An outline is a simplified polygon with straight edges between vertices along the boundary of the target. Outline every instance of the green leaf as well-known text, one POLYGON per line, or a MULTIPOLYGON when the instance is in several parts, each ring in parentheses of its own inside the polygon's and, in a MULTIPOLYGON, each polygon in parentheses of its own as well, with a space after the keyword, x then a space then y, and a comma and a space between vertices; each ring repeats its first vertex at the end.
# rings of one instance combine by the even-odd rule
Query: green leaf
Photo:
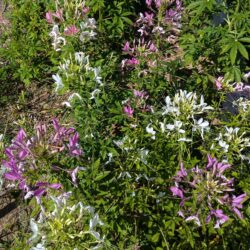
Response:
POLYGON ((240 82, 241 80, 241 72, 239 68, 235 67, 234 66, 233 72, 234 70, 234 78, 236 82, 240 82))
POLYGON ((239 41, 243 42, 250 43, 250 38, 245 38, 247 37, 239 39, 239 41))
POLYGON ((154 243, 158 242, 160 234, 161 233, 156 233, 156 234, 152 236, 151 241, 154 243))
POLYGON ((228 52, 231 47, 231 44, 228 44, 224 45, 224 43, 221 51, 221 54, 223 54, 227 52, 228 52))
POLYGON ((106 177, 110 172, 111 171, 105 171, 101 173, 93 180, 98 181, 106 177))
POLYGON ((93 168, 98 168, 100 164, 100 159, 97 159, 93 164, 93 166, 92 164, 93 168))
POLYGON ((238 48, 242 56, 248 60, 249 58, 248 53, 246 49, 241 43, 237 43, 238 48))
POLYGON ((234 65, 235 63, 236 58, 237 54, 237 46, 238 45, 234 44, 230 51, 230 59, 232 64, 234 65))
POLYGON ((125 23, 130 24, 128 25, 132 25, 133 24, 132 20, 131 20, 128 18, 124 16, 122 17, 121 17, 125 23))

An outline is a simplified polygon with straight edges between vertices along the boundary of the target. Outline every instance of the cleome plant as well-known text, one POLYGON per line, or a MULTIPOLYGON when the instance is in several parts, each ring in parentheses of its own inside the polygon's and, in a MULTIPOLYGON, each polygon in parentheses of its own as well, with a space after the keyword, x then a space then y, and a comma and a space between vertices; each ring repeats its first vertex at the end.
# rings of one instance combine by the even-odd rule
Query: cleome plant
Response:
MULTIPOLYGON (((221 249, 248 250, 250 245, 250 179, 249 175, 250 153, 250 126, 249 20, 250 10, 248 1, 229 0, 119 0, 50 0, 46 1, 12 0, 3 21, 6 25, 0 31, 0 80, 3 91, 0 101, 5 104, 0 110, 0 190, 10 195, 16 206, 29 211, 22 224, 6 238, 0 229, 0 248, 9 249, 46 250, 56 249, 76 250, 105 249, 124 250, 154 249, 158 250, 221 249), (30 115, 36 113, 30 103, 43 107, 41 119, 30 115), (12 83, 18 86, 15 98, 7 91, 12 83), (6 117, 6 109, 13 120, 12 126, 2 117, 6 117), (56 103, 54 110, 43 103, 51 100, 56 103), (39 91, 32 93, 34 85, 39 91), (38 97, 31 101, 31 96, 38 97)), ((7 211, 7 208, 0 207, 0 211, 7 211)))

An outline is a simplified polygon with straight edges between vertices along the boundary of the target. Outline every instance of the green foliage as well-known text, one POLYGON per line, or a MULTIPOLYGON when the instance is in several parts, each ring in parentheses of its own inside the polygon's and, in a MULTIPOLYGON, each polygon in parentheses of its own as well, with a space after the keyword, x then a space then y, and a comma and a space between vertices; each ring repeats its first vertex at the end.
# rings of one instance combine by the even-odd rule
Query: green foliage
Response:
MULTIPOLYGON (((236 219, 232 210, 228 209, 230 219, 217 228, 211 223, 206 223, 207 201, 197 203, 200 193, 210 192, 204 183, 193 194, 192 199, 184 202, 188 213, 204 212, 202 227, 197 226, 193 221, 187 221, 177 213, 183 208, 180 197, 174 197, 170 190, 181 162, 191 171, 194 166, 204 165, 208 154, 231 164, 232 175, 235 179, 235 195, 245 193, 250 196, 250 181, 248 176, 249 154, 249 100, 242 98, 232 104, 236 109, 236 115, 221 109, 228 93, 236 90, 235 81, 247 84, 249 79, 243 79, 242 74, 247 73, 249 56, 249 6, 246 1, 229 1, 185 0, 178 25, 166 21, 165 13, 176 4, 165 0, 159 10, 154 3, 147 11, 154 15, 145 19, 145 3, 135 0, 110 1, 106 0, 72 1, 13 1, 13 9, 10 14, 12 25, 10 32, 4 34, 2 41, 8 48, 2 51, 3 59, 9 62, 7 70, 26 84, 33 79, 54 81, 56 94, 63 94, 66 100, 61 104, 69 116, 64 121, 74 122, 81 139, 80 145, 84 152, 83 156, 72 159, 61 151, 56 155, 50 152, 51 143, 38 145, 34 162, 43 167, 36 171, 32 170, 24 177, 34 183, 39 177, 44 176, 43 181, 60 182, 65 192, 71 191, 74 196, 59 208, 57 197, 43 197, 37 205, 34 200, 26 202, 34 207, 32 219, 42 214, 46 220, 37 226, 41 233, 34 237, 34 246, 46 238, 47 249, 89 249, 102 241, 101 249, 230 249, 249 249, 249 200, 240 209, 245 219, 236 219), (106 237, 96 242, 89 225, 90 215, 75 207, 78 201, 95 208, 104 224, 102 235, 106 237), (220 74, 225 76, 216 92, 214 82, 220 74), (76 183, 70 181, 71 170, 78 168, 76 183), (222 11, 227 14, 219 25, 214 23, 222 11), (65 30, 74 24, 76 31, 71 34, 65 34, 65 30), (47 23, 44 15, 51 12, 53 21, 47 23), (56 17, 54 12, 62 10, 62 17, 56 17), (143 38, 138 28, 143 28, 146 33, 143 38), (125 41, 129 41, 129 49, 123 48, 125 41), (65 171, 58 172, 50 166, 55 166, 65 171), (48 151, 39 150, 40 146, 48 151)), ((35 225, 30 232, 21 232, 12 246, 13 249, 25 249, 35 225)), ((64 146, 68 147, 68 140, 64 146)))
POLYGON ((48 27, 44 17, 48 1, 26 1, 10 1, 11 9, 10 13, 7 18, 10 20, 10 27, 6 30, 1 39, 1 45, 5 44, 0 53, 3 60, 8 62, 8 65, 0 70, 7 71, 8 75, 20 80, 26 84, 30 83, 31 79, 42 79, 49 71, 50 44, 48 34, 48 27))
POLYGON ((203 74, 214 75, 218 75, 222 73, 227 73, 226 79, 239 82, 242 72, 246 71, 249 60, 248 49, 249 51, 249 29, 250 31, 249 15, 250 11, 249 6, 249 1, 239 2, 241 1, 208 1, 204 0, 198 1, 187 1, 189 0, 183 2, 187 6, 185 10, 182 32, 180 39, 184 52, 185 59, 187 64, 191 64, 196 67, 200 64, 204 70, 203 74), (245 23, 241 21, 245 19, 245 23))

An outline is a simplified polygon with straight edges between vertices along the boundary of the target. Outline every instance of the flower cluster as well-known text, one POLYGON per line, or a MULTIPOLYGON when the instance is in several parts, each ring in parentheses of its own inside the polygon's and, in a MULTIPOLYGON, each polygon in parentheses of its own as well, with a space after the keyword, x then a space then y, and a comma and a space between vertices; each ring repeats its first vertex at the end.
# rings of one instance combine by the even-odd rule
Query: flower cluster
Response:
POLYGON ((224 80, 226 79, 222 76, 219 77, 215 79, 215 85, 218 91, 219 90, 227 91, 231 92, 234 91, 238 92, 246 90, 250 90, 250 86, 247 84, 248 80, 250 77, 250 72, 249 72, 244 75, 244 81, 242 82, 238 82, 230 83, 230 81, 224 80))
POLYGON ((147 102, 148 97, 149 97, 146 91, 142 91, 135 89, 133 89, 133 98, 130 98, 122 102, 123 106, 123 112, 128 116, 126 117, 132 118, 135 110, 136 109, 143 113, 146 112, 153 112, 153 110, 152 106, 148 105, 147 102))
MULTIPOLYGON (((250 139, 244 135, 246 135, 246 132, 240 133, 240 128, 236 127, 237 128, 229 127, 224 127, 224 128, 215 139, 215 141, 217 141, 220 148, 225 153, 229 152, 230 151, 233 153, 235 153, 241 157, 243 157, 243 151, 250 147, 250 139)), ((213 142, 211 149, 214 149, 215 146, 213 142)))
MULTIPOLYGON (((73 56, 71 53, 68 60, 64 59, 64 62, 59 64, 58 71, 57 75, 51 75, 55 82, 55 90, 58 94, 64 88, 68 89, 72 83, 76 80, 84 84, 85 84, 83 77, 84 75, 92 79, 98 87, 95 88, 89 95, 91 100, 96 98, 96 96, 102 91, 98 88, 103 85, 102 78, 100 75, 101 70, 100 67, 90 67, 89 56, 82 52, 75 52, 73 56)), ((63 103, 70 108, 73 98, 77 98, 81 100, 83 98, 77 93, 75 93, 69 97, 68 101, 63 103)))
MULTIPOLYGON (((204 138, 204 133, 210 129, 209 122, 200 117, 199 116, 213 109, 212 107, 207 105, 204 101, 204 97, 202 95, 199 99, 195 93, 181 90, 175 94, 175 96, 171 99, 170 95, 165 98, 166 105, 163 108, 162 114, 164 118, 164 120, 160 122, 157 121, 157 127, 159 123, 161 133, 166 133, 171 134, 177 137, 177 141, 189 142, 193 140, 186 136, 193 136, 193 132, 198 132, 203 140, 204 138), (171 120, 171 122, 168 121, 171 120)), ((154 136, 156 132, 151 129, 151 133, 148 127, 147 127, 146 131, 154 136)))
POLYGON ((33 246, 31 249, 35 250, 42 249, 51 246, 51 242, 56 241, 64 245, 69 244, 70 246, 86 248, 88 245, 88 249, 97 249, 101 248, 104 239, 98 231, 105 224, 99 219, 99 215, 95 212, 93 207, 89 206, 84 206, 81 201, 75 204, 70 200, 71 194, 69 191, 68 193, 64 193, 57 197, 50 196, 50 207, 43 207, 40 213, 38 222, 31 218, 30 223, 32 234, 28 241, 28 245, 33 246))
POLYGON ((242 204, 246 199, 246 194, 244 193, 238 196, 234 196, 234 179, 225 176, 224 172, 230 168, 230 164, 219 162, 208 154, 208 163, 205 168, 200 168, 197 166, 187 171, 182 164, 176 176, 173 178, 175 185, 169 188, 173 195, 181 199, 178 215, 185 219, 185 221, 194 221, 195 224, 199 226, 210 223, 213 218, 215 219, 215 224, 214 228, 219 228, 224 223, 229 220, 230 213, 235 213, 240 219, 244 218, 240 210, 243 207, 242 204))
POLYGON ((175 4, 176 6, 174 9, 173 7, 169 8, 166 12, 165 21, 170 24, 174 27, 177 28, 181 28, 181 23, 180 23, 182 11, 183 10, 182 6, 182 2, 179 0, 173 0, 175 1, 170 1, 172 2, 171 5, 175 4))
MULTIPOLYGON (((52 189, 58 190, 62 187, 60 183, 50 183, 48 179, 50 179, 49 173, 52 168, 49 159, 60 157, 63 153, 65 157, 80 157, 84 152, 80 149, 79 142, 79 136, 74 128, 65 128, 58 123, 57 119, 53 119, 53 131, 49 131, 49 128, 44 124, 38 124, 35 129, 35 134, 33 137, 29 138, 23 129, 20 130, 10 146, 5 149, 5 154, 7 159, 2 162, 7 171, 4 175, 5 179, 12 181, 17 181, 19 189, 26 193, 25 198, 29 198, 33 196, 39 199, 43 195, 47 193, 52 189)), ((76 172, 72 170, 68 173, 75 179, 76 172)))
POLYGON ((84 1, 74 7, 73 15, 71 18, 75 21, 73 22, 79 21, 78 27, 74 23, 67 24, 67 20, 64 17, 63 11, 67 13, 65 15, 69 20, 69 15, 71 7, 65 0, 63 8, 57 8, 56 12, 48 11, 45 17, 48 24, 53 25, 52 30, 48 35, 53 39, 52 43, 53 47, 56 51, 60 51, 62 47, 66 44, 66 37, 71 36, 75 36, 79 34, 80 41, 84 42, 88 40, 93 39, 96 35, 95 28, 96 30, 96 22, 94 18, 89 18, 86 16, 89 11, 89 7, 86 7, 84 1), (63 28, 63 36, 60 30, 61 25, 63 28))
MULTIPOLYGON (((160 53, 159 49, 160 47, 159 39, 163 41, 168 41, 171 45, 175 44, 178 38, 179 29, 181 26, 180 20, 181 20, 182 7, 182 3, 180 0, 168 1, 164 1, 146 1, 149 10, 139 14, 139 17, 135 23, 139 37, 133 41, 132 46, 129 41, 126 41, 122 50, 129 58, 124 59, 121 64, 123 68, 127 67, 131 68, 141 64, 145 60, 149 69, 156 67, 157 61, 159 62, 159 57, 164 61, 169 60, 168 56, 163 53, 160 53), (167 11, 165 17, 161 17, 163 9, 167 11), (158 14, 153 10, 154 6, 158 9, 160 9, 158 14), (152 55, 157 54, 157 58, 152 55), (157 42, 153 41, 157 40, 157 42)), ((147 69, 144 69, 143 73, 147 73, 147 69)), ((174 50, 179 49, 178 45, 174 50)))
POLYGON ((250 100, 246 98, 242 97, 240 97, 240 98, 236 100, 233 102, 233 106, 235 106, 240 114, 244 115, 244 113, 246 113, 250 112, 250 100))
POLYGON ((57 24, 56 24, 54 25, 53 26, 52 30, 49 34, 49 36, 53 39, 52 44, 53 47, 55 51, 60 51, 62 46, 64 46, 66 43, 66 41, 64 37, 62 37, 57 24))
POLYGON ((178 118, 183 116, 187 119, 192 118, 196 115, 201 114, 209 110, 210 110, 214 109, 206 103, 205 104, 203 95, 201 95, 200 100, 199 102, 197 95, 193 92, 188 92, 185 90, 179 90, 181 91, 177 92, 172 101, 170 96, 167 96, 165 99, 166 106, 163 107, 163 111, 162 115, 170 114, 170 115, 175 117, 178 118))

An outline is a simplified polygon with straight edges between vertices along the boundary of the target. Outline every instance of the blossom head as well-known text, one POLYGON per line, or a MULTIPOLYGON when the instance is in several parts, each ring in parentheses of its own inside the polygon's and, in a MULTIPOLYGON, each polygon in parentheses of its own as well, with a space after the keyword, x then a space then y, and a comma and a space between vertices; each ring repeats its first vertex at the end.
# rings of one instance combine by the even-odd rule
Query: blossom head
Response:
POLYGON ((134 117, 133 116, 134 111, 130 105, 126 105, 128 106, 124 106, 123 110, 126 115, 130 118, 134 117))
POLYGON ((208 154, 208 163, 205 168, 200 168, 197 166, 191 169, 185 169, 183 164, 181 164, 181 168, 173 178, 175 185, 170 187, 173 196, 180 198, 180 211, 177 213, 187 221, 194 220, 195 224, 199 225, 198 221, 207 224, 211 222, 213 218, 215 223, 214 228, 218 228, 223 224, 229 220, 229 215, 234 214, 242 220, 243 216, 240 211, 243 207, 242 203, 246 200, 246 193, 236 196, 234 194, 234 179, 226 177, 225 174, 231 167, 228 163, 219 162, 208 154), (191 209, 190 203, 194 204, 191 209))
POLYGON ((79 32, 81 30, 79 29, 74 25, 69 25, 71 26, 66 27, 64 31, 64 34, 67 36, 73 36, 79 32))
POLYGON ((53 22, 53 16, 51 11, 47 11, 49 12, 46 12, 45 18, 46 16, 46 21, 50 24, 54 23, 53 22))

